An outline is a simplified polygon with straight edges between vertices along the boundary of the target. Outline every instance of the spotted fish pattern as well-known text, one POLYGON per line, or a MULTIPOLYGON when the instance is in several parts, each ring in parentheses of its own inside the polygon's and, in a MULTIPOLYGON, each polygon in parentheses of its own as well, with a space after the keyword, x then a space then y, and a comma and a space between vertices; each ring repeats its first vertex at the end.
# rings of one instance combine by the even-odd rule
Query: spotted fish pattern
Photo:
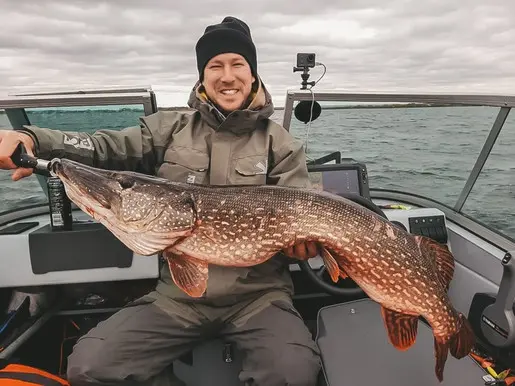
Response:
POLYGON ((326 192, 274 186, 207 186, 172 182, 135 173, 104 171, 63 159, 55 172, 63 181, 72 201, 101 222, 135 252, 146 254, 162 252, 168 262, 172 277, 176 284, 192 297, 200 297, 206 290, 210 264, 232 267, 252 266, 264 262, 282 250, 305 241, 315 241, 319 246, 320 254, 332 279, 350 277, 374 300, 381 304, 381 313, 390 343, 400 350, 407 350, 415 343, 420 316, 426 320, 433 329, 436 362, 435 371, 438 379, 442 382, 445 362, 449 351, 456 358, 466 357, 475 343, 474 334, 466 318, 453 307, 447 293, 454 271, 454 259, 448 248, 426 237, 411 235, 370 210, 349 200, 326 192))

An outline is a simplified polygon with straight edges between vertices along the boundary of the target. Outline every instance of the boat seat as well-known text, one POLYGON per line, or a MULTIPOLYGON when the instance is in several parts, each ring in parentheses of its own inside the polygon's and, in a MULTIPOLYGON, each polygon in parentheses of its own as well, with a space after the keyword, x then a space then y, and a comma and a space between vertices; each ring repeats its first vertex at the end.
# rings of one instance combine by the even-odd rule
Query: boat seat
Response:
POLYGON ((423 321, 419 322, 417 339, 414 345, 407 351, 399 351, 390 344, 380 312, 380 305, 370 299, 364 299, 322 308, 318 314, 317 324, 318 328, 316 341, 321 351, 324 375, 328 386, 350 385, 355 386, 384 385, 407 386, 485 386, 485 381, 482 377, 488 374, 468 356, 458 361, 449 354, 444 371, 444 379, 441 384, 436 377, 432 330, 423 321))
POLYGON ((196 385, 201 386, 206 385, 245 386, 239 379, 238 376, 242 368, 242 360, 241 355, 235 346, 224 342, 222 339, 213 339, 207 341, 196 347, 186 356, 173 362, 173 370, 175 375, 188 385, 196 385))
MULTIPOLYGON (((220 339, 214 339, 205 342, 198 346, 187 355, 173 362, 173 370, 175 375, 189 386, 209 386, 213 385, 236 386, 245 386, 238 377, 242 367, 242 353, 232 344, 227 343, 220 339), (231 355, 227 355, 228 348, 231 355), (230 357, 230 362, 225 360, 230 357)), ((321 372, 316 386, 327 386, 321 372)))

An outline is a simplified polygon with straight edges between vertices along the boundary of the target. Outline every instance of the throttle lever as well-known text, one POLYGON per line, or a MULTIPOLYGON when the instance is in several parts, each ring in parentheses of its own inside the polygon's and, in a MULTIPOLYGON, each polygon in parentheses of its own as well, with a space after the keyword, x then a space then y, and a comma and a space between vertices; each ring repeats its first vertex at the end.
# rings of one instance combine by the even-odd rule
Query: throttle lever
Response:
POLYGON ((513 308, 515 297, 515 259, 513 258, 515 251, 507 251, 501 262, 503 269, 503 273, 495 303, 490 305, 483 310, 481 317, 481 328, 482 332, 489 343, 497 347, 506 348, 515 345, 515 316, 513 308))

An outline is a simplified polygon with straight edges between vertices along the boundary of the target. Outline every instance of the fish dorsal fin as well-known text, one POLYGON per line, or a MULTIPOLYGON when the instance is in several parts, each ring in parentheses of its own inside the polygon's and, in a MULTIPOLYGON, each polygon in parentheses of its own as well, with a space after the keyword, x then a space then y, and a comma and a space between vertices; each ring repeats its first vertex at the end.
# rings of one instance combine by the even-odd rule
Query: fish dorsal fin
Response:
POLYGON ((168 263, 172 279, 180 289, 190 296, 198 298, 202 296, 206 290, 208 277, 208 264, 204 262, 196 260, 184 254, 176 254, 170 251, 165 251, 164 256, 168 263))
POLYGON ((416 316, 404 314, 388 309, 382 306, 381 308, 381 312, 385 326, 387 330, 389 339, 392 345, 398 349, 403 351, 409 349, 415 342, 418 329, 418 317, 416 316))
POLYGON ((448 290, 454 274, 454 258, 447 246, 427 237, 421 236, 414 236, 419 246, 421 253, 426 254, 433 258, 436 264, 439 278, 446 290, 448 290))

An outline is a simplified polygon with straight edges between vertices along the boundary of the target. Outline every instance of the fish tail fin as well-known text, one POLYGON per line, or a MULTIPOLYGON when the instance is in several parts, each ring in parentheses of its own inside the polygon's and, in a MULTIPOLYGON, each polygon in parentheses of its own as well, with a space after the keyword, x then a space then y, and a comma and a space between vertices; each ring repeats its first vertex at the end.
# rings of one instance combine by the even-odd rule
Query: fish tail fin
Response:
POLYGON ((460 327, 457 333, 447 340, 442 340, 436 337, 435 337, 434 341, 435 357, 436 361, 435 368, 435 372, 438 379, 441 383, 443 380, 443 374, 445 365, 448 355, 448 351, 450 351, 452 356, 458 359, 461 359, 470 353, 475 344, 475 335, 469 322, 463 314, 459 313, 458 317, 460 322, 460 327))
POLYGON ((456 334, 450 339, 450 352, 455 358, 460 359, 466 356, 470 353, 476 342, 476 338, 473 330, 468 320, 464 315, 460 313, 459 316, 460 324, 460 328, 456 334))
POLYGON ((434 349, 436 362, 435 367, 435 372, 438 380, 441 382, 443 381, 443 374, 446 361, 448 356, 449 346, 449 342, 440 340, 435 337, 434 342, 434 349))

